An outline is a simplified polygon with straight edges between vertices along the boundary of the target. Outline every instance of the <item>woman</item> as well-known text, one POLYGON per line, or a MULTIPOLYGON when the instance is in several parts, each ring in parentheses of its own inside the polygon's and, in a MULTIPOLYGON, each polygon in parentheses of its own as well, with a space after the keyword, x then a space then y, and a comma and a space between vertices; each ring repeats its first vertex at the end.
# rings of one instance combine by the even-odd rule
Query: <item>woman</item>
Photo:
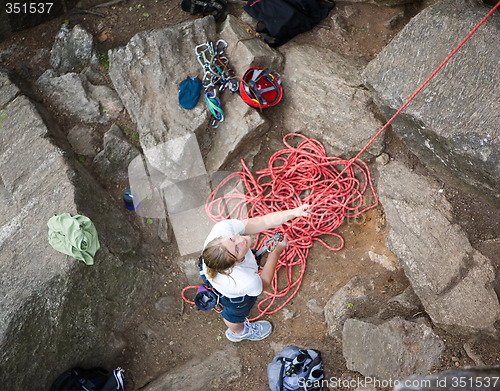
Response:
POLYGON ((270 213, 266 215, 242 220, 231 219, 222 221, 215 224, 206 240, 202 254, 203 261, 200 270, 207 283, 221 294, 221 303, 224 308, 221 314, 227 327, 226 336, 231 342, 238 342, 246 339, 255 341, 264 339, 272 332, 272 325, 267 321, 258 321, 251 323, 246 319, 258 296, 262 291, 268 289, 272 281, 280 254, 288 245, 288 240, 286 236, 268 256, 267 260, 259 276, 257 262, 251 250, 253 242, 249 235, 256 234, 271 228, 277 227, 294 218, 301 217, 309 217, 311 213, 311 207, 305 204, 297 208, 284 211, 270 213))

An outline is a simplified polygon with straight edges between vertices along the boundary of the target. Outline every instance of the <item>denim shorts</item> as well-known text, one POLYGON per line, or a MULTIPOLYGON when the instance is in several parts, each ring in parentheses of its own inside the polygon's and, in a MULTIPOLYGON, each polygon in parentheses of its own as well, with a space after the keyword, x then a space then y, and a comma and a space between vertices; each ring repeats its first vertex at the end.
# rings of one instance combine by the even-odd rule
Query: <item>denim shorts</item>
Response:
POLYGON ((242 323, 249 314, 255 303, 258 297, 254 296, 250 296, 246 295, 241 297, 233 298, 221 297, 220 303, 224 306, 222 313, 223 318, 232 323, 242 323))

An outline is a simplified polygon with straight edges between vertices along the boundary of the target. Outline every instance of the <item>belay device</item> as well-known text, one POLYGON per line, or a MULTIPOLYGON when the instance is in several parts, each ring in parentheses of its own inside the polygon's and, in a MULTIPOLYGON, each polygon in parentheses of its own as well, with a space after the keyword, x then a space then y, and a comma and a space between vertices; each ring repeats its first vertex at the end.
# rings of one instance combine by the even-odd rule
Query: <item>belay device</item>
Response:
POLYGON ((279 242, 283 240, 283 236, 280 232, 276 232, 273 236, 265 241, 264 244, 261 249, 258 250, 254 252, 254 255, 257 261, 259 262, 264 252, 272 252, 276 247, 279 242))

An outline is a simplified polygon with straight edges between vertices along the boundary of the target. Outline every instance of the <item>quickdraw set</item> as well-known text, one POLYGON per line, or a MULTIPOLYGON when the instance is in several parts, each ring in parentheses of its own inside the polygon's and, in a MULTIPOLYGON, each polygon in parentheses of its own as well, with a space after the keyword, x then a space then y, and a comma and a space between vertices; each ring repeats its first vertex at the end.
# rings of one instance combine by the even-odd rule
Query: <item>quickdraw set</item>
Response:
POLYGON ((205 90, 205 101, 207 106, 214 118, 211 124, 212 128, 217 128, 222 121, 224 121, 225 117, 220 100, 217 96, 217 91, 222 92, 228 87, 232 94, 238 90, 239 84, 234 74, 233 70, 229 68, 229 62, 228 58, 224 56, 224 51, 227 47, 227 42, 221 39, 216 42, 215 47, 211 41, 195 46, 195 53, 198 61, 203 69, 204 73, 202 80, 202 85, 205 90))

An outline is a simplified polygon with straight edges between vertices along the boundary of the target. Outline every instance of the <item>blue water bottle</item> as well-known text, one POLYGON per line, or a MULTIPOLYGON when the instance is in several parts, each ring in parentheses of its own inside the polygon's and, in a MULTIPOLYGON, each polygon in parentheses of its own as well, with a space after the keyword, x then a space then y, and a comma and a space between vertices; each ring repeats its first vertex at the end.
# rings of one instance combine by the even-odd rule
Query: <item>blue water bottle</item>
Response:
POLYGON ((134 194, 132 190, 129 189, 124 192, 123 197, 124 203, 126 208, 130 210, 135 210, 138 205, 134 205, 134 194))

